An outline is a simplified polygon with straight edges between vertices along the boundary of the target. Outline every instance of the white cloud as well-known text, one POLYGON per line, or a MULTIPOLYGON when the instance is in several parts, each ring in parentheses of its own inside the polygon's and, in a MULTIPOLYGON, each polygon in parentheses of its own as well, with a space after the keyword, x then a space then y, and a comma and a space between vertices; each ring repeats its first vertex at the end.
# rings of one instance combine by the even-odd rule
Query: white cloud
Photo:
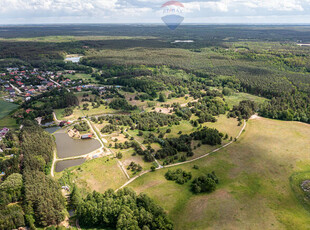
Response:
MULTIPOLYGON (((19 20, 28 23, 46 18, 52 22, 56 18, 58 18, 57 22, 62 19, 65 20, 70 18, 70 22, 86 22, 96 20, 100 23, 105 18, 104 22, 113 22, 117 19, 118 22, 127 22, 127 20, 139 22, 160 20, 160 6, 167 0, 0 0, 0 24, 10 21, 19 20)), ((284 17, 284 15, 290 16, 294 15, 299 17, 310 15, 310 0, 208 0, 204 1, 200 0, 182 0, 185 7, 184 11, 187 18, 196 18, 197 20, 208 17, 213 17, 227 19, 233 17, 244 17, 246 22, 248 16, 255 16, 263 18, 272 15, 275 17, 279 16, 284 17)), ((309 17, 305 17, 305 23, 310 23, 308 20, 309 17)), ((227 22, 231 22, 229 19, 227 22)))
POLYGON ((190 11, 195 10, 209 9, 213 11, 222 12, 229 12, 230 9, 237 8, 264 9, 270 11, 303 11, 303 4, 310 3, 310 0, 220 0, 218 1, 209 1, 205 2, 201 1, 196 1, 184 3, 185 7, 190 11))

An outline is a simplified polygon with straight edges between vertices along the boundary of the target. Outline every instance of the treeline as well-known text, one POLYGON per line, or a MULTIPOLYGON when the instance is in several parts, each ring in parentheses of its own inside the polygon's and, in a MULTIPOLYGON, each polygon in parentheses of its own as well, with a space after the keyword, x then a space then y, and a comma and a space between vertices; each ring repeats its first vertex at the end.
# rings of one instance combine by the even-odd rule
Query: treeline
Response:
POLYGON ((281 97, 273 98, 269 101, 261 105, 259 109, 259 115, 270 118, 275 119, 291 121, 299 121, 303 122, 310 123, 310 95, 303 94, 299 93, 294 93, 292 94, 285 94, 281 97))
POLYGON ((60 191, 59 184, 49 176, 51 164, 53 157, 53 153, 55 149, 55 144, 52 136, 33 122, 26 120, 23 124, 23 129, 18 133, 20 151, 11 159, 1 163, 1 168, 4 166, 8 168, 5 181, 0 186, 0 203, 3 208, 0 212, 0 229, 14 229, 26 225, 33 229, 37 226, 46 226, 59 224, 64 218, 65 201, 60 191))
MULTIPOLYGON (((34 97, 30 100, 24 103, 22 106, 25 110, 27 109, 31 109, 31 112, 28 113, 24 112, 23 114, 23 118, 32 120, 37 117, 43 117, 47 120, 51 120, 52 118, 52 113, 54 109, 63 109, 63 108, 67 109, 66 111, 66 115, 70 114, 72 112, 72 108, 68 110, 68 107, 78 106, 79 104, 78 98, 72 93, 70 93, 63 89, 59 90, 55 89, 53 90, 34 97), (36 105, 37 102, 43 102, 42 106, 38 107, 36 105)), ((20 121, 21 119, 16 118, 20 121)))
POLYGON ((239 118, 238 119, 239 121, 243 119, 248 119, 254 114, 258 111, 258 106, 254 101, 248 100, 243 100, 237 106, 233 106, 232 110, 226 115, 229 117, 239 118))
POLYGON ((82 71, 88 73, 92 73, 92 68, 88 66, 70 62, 65 62, 63 52, 72 53, 85 54, 85 49, 83 49, 83 43, 79 41, 73 42, 48 42, 26 41, 22 42, 6 41, 0 41, 0 48, 2 52, 0 54, 0 59, 9 60, 4 62, 0 61, 0 68, 25 66, 31 68, 40 68, 41 70, 56 71, 61 71, 65 69, 82 71))
POLYGON ((144 112, 146 113, 133 114, 128 116, 124 115, 120 115, 110 116, 99 117, 95 122, 97 122, 101 120, 105 120, 109 122, 111 125, 106 128, 103 128, 103 131, 106 132, 112 131, 116 130, 116 129, 115 125, 122 126, 129 126, 132 130, 136 129, 146 131, 153 131, 158 128, 161 127, 165 126, 178 125, 180 124, 180 120, 177 116, 154 112, 144 112))
POLYGON ((200 144, 216 145, 220 145, 222 142, 222 137, 227 138, 221 133, 216 129, 214 129, 205 127, 202 129, 194 132, 189 135, 181 135, 177 138, 165 138, 167 139, 158 138, 154 139, 163 147, 155 153, 155 159, 164 159, 163 165, 167 165, 176 161, 186 161, 187 157, 192 157, 194 154, 191 145, 193 140, 199 141, 198 145, 194 148, 202 146, 200 144))
POLYGON ((61 193, 59 184, 53 180, 50 176, 47 176, 50 172, 51 163, 53 158, 53 153, 55 149, 55 144, 51 135, 36 125, 27 122, 25 123, 20 135, 21 147, 21 151, 24 157, 22 166, 23 170, 22 170, 24 181, 24 198, 25 208, 24 208, 26 223, 33 229, 34 225, 41 226, 55 225, 60 223, 64 218, 65 200, 61 193))
POLYGON ((127 100, 123 98, 116 98, 112 100, 109 104, 110 108, 117 110, 133 110, 137 109, 137 106, 133 106, 129 104, 127 100))
POLYGON ((162 208, 158 205, 150 198, 144 194, 137 195, 132 189, 125 188, 115 192, 111 189, 102 194, 95 191, 87 195, 85 199, 81 198, 80 193, 75 189, 71 197, 74 202, 74 206, 76 210, 76 215, 79 220, 79 224, 84 227, 90 227, 120 229, 133 229, 137 230, 142 229, 144 230, 173 229, 173 225, 162 208))

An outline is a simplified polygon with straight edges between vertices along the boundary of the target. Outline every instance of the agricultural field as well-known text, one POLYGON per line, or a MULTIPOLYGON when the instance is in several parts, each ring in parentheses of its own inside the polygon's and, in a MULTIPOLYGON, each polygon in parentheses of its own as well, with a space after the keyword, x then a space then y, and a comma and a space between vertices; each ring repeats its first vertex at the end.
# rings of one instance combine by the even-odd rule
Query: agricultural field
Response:
POLYGON ((263 228, 272 229, 286 228, 293 229, 304 229, 308 227, 310 214, 299 201, 291 188, 289 179, 293 173, 307 171, 309 167, 310 160, 308 154, 310 150, 308 145, 310 130, 308 125, 294 122, 285 122, 259 118, 248 122, 246 130, 238 141, 230 146, 198 161, 176 167, 193 173, 193 177, 214 171, 220 180, 217 190, 211 194, 195 195, 190 191, 189 183, 180 186, 174 182, 165 180, 164 174, 168 169, 159 170, 142 176, 128 186, 139 192, 148 194, 164 207, 174 221, 176 229, 203 229, 210 228, 214 229, 229 228, 237 229, 244 228, 259 229, 263 228), (193 165, 198 165, 199 169, 193 169, 193 165))
POLYGON ((9 113, 18 108, 18 105, 17 105, 13 103, 8 102, 1 100, 0 101, 0 119, 1 119, 8 115, 9 113))

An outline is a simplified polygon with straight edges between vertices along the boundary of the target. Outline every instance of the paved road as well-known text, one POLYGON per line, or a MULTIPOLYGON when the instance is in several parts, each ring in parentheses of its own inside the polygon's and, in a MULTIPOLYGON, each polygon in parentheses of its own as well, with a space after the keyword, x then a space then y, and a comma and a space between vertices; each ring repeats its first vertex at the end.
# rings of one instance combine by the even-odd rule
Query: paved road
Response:
POLYGON ((11 87, 14 88, 20 95, 22 93, 21 90, 20 90, 16 87, 14 85, 10 84, 11 87))
MULTIPOLYGON (((62 87, 62 85, 55 81, 50 78, 48 79, 55 84, 60 87, 62 87)), ((71 90, 65 87, 65 88, 69 93, 70 91, 71 90)))

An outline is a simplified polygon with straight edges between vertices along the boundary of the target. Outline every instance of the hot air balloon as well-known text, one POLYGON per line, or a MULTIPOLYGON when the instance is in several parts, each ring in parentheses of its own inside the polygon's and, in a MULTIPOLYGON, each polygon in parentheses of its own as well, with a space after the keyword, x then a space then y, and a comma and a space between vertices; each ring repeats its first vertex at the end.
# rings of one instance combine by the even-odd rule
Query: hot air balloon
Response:
POLYGON ((164 16, 161 18, 162 20, 167 26, 169 28, 172 30, 174 30, 183 22, 184 18, 182 15, 184 6, 183 4, 177 1, 169 1, 162 5, 163 13, 164 16))

